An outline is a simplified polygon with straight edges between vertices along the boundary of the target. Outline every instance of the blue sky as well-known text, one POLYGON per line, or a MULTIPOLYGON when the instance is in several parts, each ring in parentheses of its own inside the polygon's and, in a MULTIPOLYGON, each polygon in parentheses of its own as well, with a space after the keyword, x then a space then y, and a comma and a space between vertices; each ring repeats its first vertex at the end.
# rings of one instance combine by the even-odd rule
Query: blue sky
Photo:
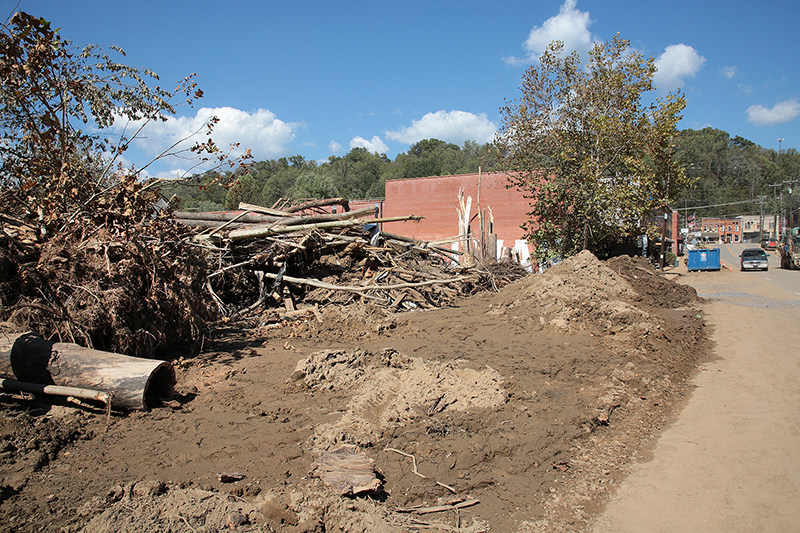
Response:
MULTIPOLYGON (((798 66, 800 5, 792 2, 706 1, 639 2, 587 0, 446 2, 407 0, 402 2, 230 1, 172 1, 2 0, 5 18, 18 9, 48 19, 76 44, 115 44, 127 51, 126 63, 158 72, 164 87, 171 87, 193 72, 205 96, 168 123, 147 130, 147 138, 125 156, 139 167, 158 149, 213 114, 222 119, 213 138, 222 146, 238 141, 260 160, 295 155, 322 161, 360 145, 393 158, 421 139, 436 138, 462 145, 465 139, 488 143, 501 123, 500 106, 519 95, 520 77, 552 39, 565 40, 568 49, 587 50, 592 42, 610 40, 618 31, 636 49, 655 58, 659 68, 656 83, 662 91, 684 90, 688 103, 678 128, 716 127, 771 149, 800 147, 800 70, 798 66)), ((173 177, 188 165, 184 160, 172 160, 151 167, 154 174, 173 177)))

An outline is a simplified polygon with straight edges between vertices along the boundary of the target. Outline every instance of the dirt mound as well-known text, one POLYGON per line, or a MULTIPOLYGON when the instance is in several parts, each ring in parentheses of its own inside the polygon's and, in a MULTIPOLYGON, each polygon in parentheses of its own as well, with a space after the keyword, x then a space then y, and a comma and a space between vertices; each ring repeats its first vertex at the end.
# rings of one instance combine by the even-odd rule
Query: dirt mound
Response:
POLYGON ((627 302, 636 300, 636 293, 629 283, 597 259, 587 250, 560 263, 539 276, 529 276, 520 281, 520 289, 506 292, 510 298, 499 307, 514 310, 520 306, 536 306, 541 325, 562 332, 587 330, 597 334, 604 334, 619 324, 632 324, 646 319, 646 313, 627 302))
POLYGON ((311 442, 315 451, 327 450, 341 442, 374 447, 388 430, 411 423, 414 419, 430 417, 439 413, 462 412, 478 409, 493 409, 508 401, 508 393, 502 388, 502 377, 492 368, 476 369, 466 367, 459 361, 438 362, 408 357, 388 347, 376 356, 364 351, 351 352, 330 350, 315 353, 298 363, 292 378, 312 388, 328 390, 349 390, 352 395, 343 416, 334 423, 319 425, 311 442))
POLYGON ((637 301, 647 305, 668 308, 675 308, 689 305, 697 299, 697 294, 695 289, 689 286, 675 283, 665 278, 659 270, 642 257, 619 256, 606 261, 607 267, 628 281, 639 297, 637 301))

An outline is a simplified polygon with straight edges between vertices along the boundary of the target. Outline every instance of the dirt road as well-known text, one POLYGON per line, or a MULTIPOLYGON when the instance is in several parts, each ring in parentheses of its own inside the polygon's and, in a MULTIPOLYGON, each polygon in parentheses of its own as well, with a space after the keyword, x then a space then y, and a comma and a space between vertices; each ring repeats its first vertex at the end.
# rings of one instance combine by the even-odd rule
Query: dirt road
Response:
POLYGON ((628 479, 622 484, 606 509, 594 522, 593 533, 652 532, 777 532, 800 531, 800 413, 800 354, 798 348, 800 325, 800 302, 795 293, 778 288, 758 274, 724 270, 717 272, 701 272, 682 277, 682 281, 696 287, 698 295, 713 299, 703 306, 707 322, 711 326, 714 358, 701 365, 701 371, 694 381, 695 389, 671 425, 667 427, 651 449, 637 454, 628 479))

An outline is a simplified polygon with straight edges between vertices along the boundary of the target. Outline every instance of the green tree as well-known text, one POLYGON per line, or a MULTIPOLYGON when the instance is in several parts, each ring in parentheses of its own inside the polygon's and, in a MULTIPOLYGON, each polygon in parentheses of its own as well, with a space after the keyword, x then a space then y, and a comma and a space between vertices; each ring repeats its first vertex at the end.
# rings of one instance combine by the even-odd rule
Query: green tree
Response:
MULTIPOLYGON (((300 171, 296 168, 279 166, 279 170, 267 178, 261 192, 264 205, 269 207, 273 205, 282 198, 289 198, 297 177, 300 171)), ((286 160, 282 158, 279 162, 286 160)))
POLYGON ((343 157, 332 156, 326 164, 334 178, 336 187, 340 195, 350 199, 374 196, 379 189, 380 177, 383 169, 392 162, 383 154, 379 155, 371 152, 365 147, 356 147, 343 157))
POLYGON ((294 185, 289 194, 292 199, 321 199, 337 197, 340 196, 334 182, 334 177, 328 172, 323 169, 313 169, 302 172, 297 178, 294 185))
POLYGON ((261 205, 263 201, 261 190, 252 175, 248 173, 238 178, 229 189, 225 199, 224 207, 228 210, 232 210, 237 209, 240 202, 243 202, 257 205, 261 205))
POLYGON ((616 35, 611 41, 594 45, 584 66, 576 52, 565 56, 563 42, 552 42, 537 63, 528 69, 522 77, 521 97, 501 108, 503 121, 495 143, 504 157, 504 168, 512 172, 511 185, 520 189, 531 202, 531 212, 524 226, 540 260, 555 256, 569 256, 584 248, 600 253, 614 242, 642 232, 646 221, 657 211, 666 208, 689 183, 674 158, 672 138, 677 135, 676 126, 685 103, 682 93, 669 94, 649 105, 642 103, 643 95, 653 90, 654 60, 630 49, 629 42, 616 35))

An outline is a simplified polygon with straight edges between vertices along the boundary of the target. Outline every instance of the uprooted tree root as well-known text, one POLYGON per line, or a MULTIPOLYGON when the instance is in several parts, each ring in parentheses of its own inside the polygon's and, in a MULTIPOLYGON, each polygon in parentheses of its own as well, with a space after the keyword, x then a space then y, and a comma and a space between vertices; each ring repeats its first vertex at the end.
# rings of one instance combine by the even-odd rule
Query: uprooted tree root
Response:
POLYGON ((207 323, 216 319, 216 311, 204 296, 203 285, 208 270, 205 253, 183 240, 185 228, 166 220, 153 220, 145 224, 73 224, 41 244, 27 245, 7 235, 0 238, 0 317, 4 330, 34 330, 42 337, 140 357, 171 358, 174 350, 198 350, 207 323))

